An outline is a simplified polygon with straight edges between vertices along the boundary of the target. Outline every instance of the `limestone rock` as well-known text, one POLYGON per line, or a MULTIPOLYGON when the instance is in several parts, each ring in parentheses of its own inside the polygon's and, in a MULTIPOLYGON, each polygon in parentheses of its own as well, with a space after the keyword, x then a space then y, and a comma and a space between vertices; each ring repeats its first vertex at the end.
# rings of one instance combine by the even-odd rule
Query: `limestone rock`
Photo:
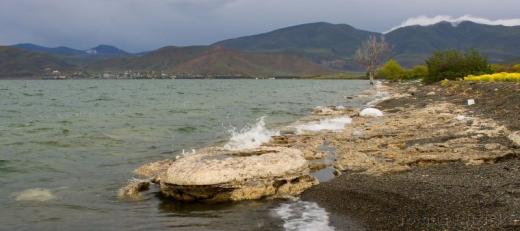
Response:
POLYGON ((262 148, 243 151, 231 151, 215 149, 189 156, 177 160, 171 164, 165 174, 161 179, 160 186, 162 194, 183 201, 206 201, 215 202, 257 199, 268 197, 275 197, 296 196, 300 194, 306 189, 317 183, 315 179, 309 175, 310 170, 302 152, 296 149, 279 147, 262 147, 262 148))
POLYGON ((515 146, 520 147, 520 131, 515 131, 517 132, 512 132, 508 137, 514 144, 515 146))
POLYGON ((165 172, 174 161, 175 160, 161 160, 163 161, 159 161, 150 163, 143 165, 134 171, 134 173, 141 177, 154 178, 158 177, 160 174, 165 172))

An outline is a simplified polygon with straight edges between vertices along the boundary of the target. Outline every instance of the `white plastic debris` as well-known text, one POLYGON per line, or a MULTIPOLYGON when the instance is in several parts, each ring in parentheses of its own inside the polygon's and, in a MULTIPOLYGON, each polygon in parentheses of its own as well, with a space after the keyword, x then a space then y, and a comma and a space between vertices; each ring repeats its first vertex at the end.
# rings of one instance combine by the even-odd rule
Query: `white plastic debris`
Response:
POLYGON ((375 108, 366 108, 361 111, 359 115, 363 117, 381 117, 383 116, 383 112, 375 108))
POLYGON ((469 107, 470 106, 475 104, 475 100, 473 99, 468 99, 467 103, 469 107))

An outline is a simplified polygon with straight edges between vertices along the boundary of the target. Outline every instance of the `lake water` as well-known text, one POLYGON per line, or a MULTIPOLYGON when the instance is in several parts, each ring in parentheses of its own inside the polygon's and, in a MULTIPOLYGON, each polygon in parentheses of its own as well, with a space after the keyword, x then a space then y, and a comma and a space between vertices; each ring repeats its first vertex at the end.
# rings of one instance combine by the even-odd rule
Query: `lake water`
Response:
POLYGON ((214 205, 177 203, 159 197, 156 189, 146 193, 141 201, 122 201, 117 198, 117 190, 133 176, 132 171, 141 164, 173 157, 183 152, 210 145, 225 145, 233 134, 256 124, 259 118, 264 117, 266 129, 272 129, 289 123, 309 114, 314 107, 322 105, 360 106, 362 102, 347 100, 345 96, 354 95, 369 87, 367 81, 263 80, 70 80, 62 81, 6 80, 0 82, 0 195, 0 230, 245 230, 289 230, 318 227, 328 227, 327 212, 315 204, 301 201, 266 200, 214 205), (313 220, 301 226, 295 219, 313 220), (305 209, 313 211, 301 215, 305 209))

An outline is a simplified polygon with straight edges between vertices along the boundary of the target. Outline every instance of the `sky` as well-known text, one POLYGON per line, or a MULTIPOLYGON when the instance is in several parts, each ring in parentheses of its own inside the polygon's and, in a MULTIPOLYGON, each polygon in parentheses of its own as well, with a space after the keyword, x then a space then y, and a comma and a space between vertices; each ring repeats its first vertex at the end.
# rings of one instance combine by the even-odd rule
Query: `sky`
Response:
POLYGON ((520 25, 520 0, 340 0, 0 0, 0 45, 7 45, 22 43, 33 43, 46 46, 67 46, 79 49, 87 49, 100 44, 109 44, 133 52, 152 50, 168 45, 184 46, 189 45, 205 45, 225 39, 266 32, 276 29, 304 23, 317 22, 345 23, 361 29, 380 32, 384 32, 401 25, 428 24, 440 19, 449 19, 455 21, 460 17, 472 17, 487 23, 520 25))

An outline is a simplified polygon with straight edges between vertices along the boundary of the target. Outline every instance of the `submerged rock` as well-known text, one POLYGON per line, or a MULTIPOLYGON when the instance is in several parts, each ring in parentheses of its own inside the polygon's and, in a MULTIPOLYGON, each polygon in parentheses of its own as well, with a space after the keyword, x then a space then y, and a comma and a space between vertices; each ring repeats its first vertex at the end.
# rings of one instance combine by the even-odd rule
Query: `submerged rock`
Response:
POLYGON ((264 147, 256 149, 241 151, 231 151, 215 149, 209 149, 204 152, 182 158, 172 163, 166 172, 161 178, 160 187, 162 194, 182 201, 202 201, 219 202, 258 199, 268 197, 277 197, 296 196, 317 183, 316 179, 309 175, 310 171, 302 152, 296 149, 279 147, 264 147))
POLYGON ((16 194, 16 201, 34 201, 43 202, 51 200, 55 198, 55 197, 49 189, 37 188, 33 188, 35 189, 30 189, 20 192, 16 194))

